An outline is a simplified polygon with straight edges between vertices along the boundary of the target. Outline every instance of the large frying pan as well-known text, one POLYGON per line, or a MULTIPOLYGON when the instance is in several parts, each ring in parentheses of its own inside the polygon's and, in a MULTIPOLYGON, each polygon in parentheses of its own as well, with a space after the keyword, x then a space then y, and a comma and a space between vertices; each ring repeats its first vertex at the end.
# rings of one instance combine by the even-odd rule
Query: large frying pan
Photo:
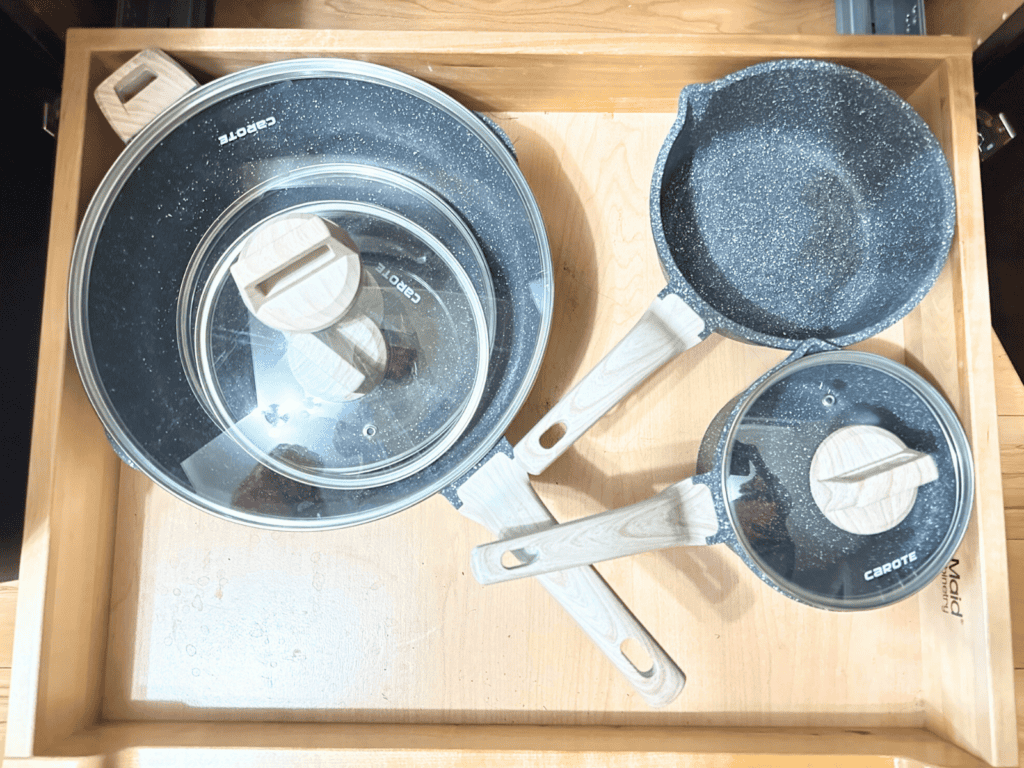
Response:
MULTIPOLYGON (((443 92, 401 72, 358 61, 311 59, 275 62, 230 74, 200 87, 163 54, 146 52, 112 75, 106 92, 113 110, 127 119, 125 138, 145 124, 109 170, 85 213, 72 260, 68 302, 72 345, 87 394, 119 454, 167 490, 199 508, 237 522, 273 528, 311 531, 366 522, 400 511, 440 491, 465 515, 503 538, 552 524, 553 519, 535 497, 525 495, 519 504, 483 508, 472 502, 470 476, 485 457, 496 467, 510 450, 502 434, 529 392, 541 360, 550 325, 553 291, 550 255, 539 209, 508 145, 494 127, 443 92), (382 168, 409 181, 409 189, 426 188, 457 212, 481 248, 496 294, 496 324, 483 401, 473 421, 444 455, 412 476, 381 486, 354 490, 285 484, 227 439, 192 391, 179 346, 179 294, 189 273, 199 283, 215 262, 192 263, 204 238, 225 211, 258 185, 268 185, 283 209, 321 194, 307 183, 293 185, 276 181, 337 165, 382 168), (178 100, 139 120, 131 105, 159 103, 153 94, 173 82, 183 83, 178 100), (253 507, 236 504, 231 476, 240 466, 260 492, 253 507), (198 457, 217 485, 199 486, 185 469, 198 457)), ((541 577, 542 584, 653 707, 666 705, 683 689, 683 674, 592 567, 541 577), (630 642, 644 650, 632 659, 625 654, 630 642)), ((402 205, 402 211, 426 228, 437 220, 436 211, 402 205)), ((340 196, 341 189, 329 188, 321 197, 340 196)))
POLYGON ((626 337, 515 446, 517 459, 532 475, 542 472, 606 412, 659 367, 715 332, 750 343, 791 350, 809 338, 843 347, 872 336, 905 316, 930 289, 947 258, 954 227, 955 202, 951 174, 940 146, 926 124, 903 99, 867 75, 841 66, 816 60, 782 60, 756 65, 711 83, 687 86, 681 93, 677 119, 660 152, 653 177, 650 208, 654 240, 668 283, 626 337))

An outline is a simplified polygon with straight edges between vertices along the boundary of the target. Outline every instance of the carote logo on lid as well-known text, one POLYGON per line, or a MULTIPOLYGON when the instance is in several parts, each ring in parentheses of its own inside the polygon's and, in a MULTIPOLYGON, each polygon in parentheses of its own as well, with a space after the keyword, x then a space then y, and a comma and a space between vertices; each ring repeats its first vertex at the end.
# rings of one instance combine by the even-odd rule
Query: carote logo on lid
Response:
POLYGON ((864 575, 864 579, 868 581, 879 578, 884 575, 891 573, 917 560, 917 550, 911 552, 875 568, 865 571, 864 575))
POLYGON ((232 131, 226 134, 223 134, 218 137, 219 144, 222 146, 234 141, 244 136, 256 133, 261 130, 272 127, 277 124, 277 120, 273 115, 264 119, 261 119, 232 131))

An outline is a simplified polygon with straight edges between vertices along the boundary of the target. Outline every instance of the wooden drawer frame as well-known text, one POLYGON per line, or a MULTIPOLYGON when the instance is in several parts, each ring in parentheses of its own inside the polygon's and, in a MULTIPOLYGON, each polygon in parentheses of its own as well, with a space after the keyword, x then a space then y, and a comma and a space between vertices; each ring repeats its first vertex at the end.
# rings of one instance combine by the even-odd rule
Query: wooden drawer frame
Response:
POLYGON ((697 765, 762 765, 768 762, 832 765, 1016 765, 1017 755, 1008 589, 979 176, 975 137, 970 43, 957 37, 912 39, 596 34, 187 30, 74 30, 68 40, 34 428, 25 541, 22 559, 5 766, 52 758, 65 765, 175 764, 307 764, 311 759, 330 765, 489 764, 498 760, 514 765, 674 765, 689 757, 697 765), (921 659, 907 659, 923 666, 919 727, 716 727, 293 723, 206 723, 106 720, 102 714, 121 469, 85 397, 68 347, 65 302, 68 266, 78 220, 119 147, 102 130, 90 94, 97 83, 136 51, 155 45, 207 78, 274 59, 318 55, 352 57, 388 65, 426 79, 482 112, 673 112, 681 84, 711 79, 764 59, 797 56, 823 57, 865 71, 906 96, 933 127, 950 159, 957 191, 957 232, 947 276, 952 286, 955 338, 931 334, 929 319, 912 321, 904 333, 907 359, 921 364, 950 398, 969 434, 977 468, 977 501, 970 529, 958 555, 960 595, 972 609, 971 621, 955 625, 920 598, 921 659))

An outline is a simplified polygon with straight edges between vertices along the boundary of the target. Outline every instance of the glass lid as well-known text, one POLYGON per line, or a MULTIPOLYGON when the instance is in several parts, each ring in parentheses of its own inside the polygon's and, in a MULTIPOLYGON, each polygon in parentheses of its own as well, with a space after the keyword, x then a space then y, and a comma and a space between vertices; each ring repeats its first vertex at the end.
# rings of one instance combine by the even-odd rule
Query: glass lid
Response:
POLYGON ((841 351, 812 354, 782 367, 747 397, 725 439, 723 482, 727 508, 742 549, 778 588, 810 604, 833 609, 861 609, 886 605, 907 596, 938 575, 962 538, 973 501, 973 471, 967 439, 949 404, 921 377, 891 360, 863 353, 841 351))
POLYGON ((456 441, 474 416, 486 383, 490 341, 487 315, 472 279, 451 251, 430 232, 405 217, 373 203, 322 199, 282 209, 246 228, 217 258, 199 295, 180 315, 194 320, 193 329, 179 328, 180 337, 190 335, 193 358, 187 366, 197 396, 223 430, 257 461, 281 475, 316 487, 367 488, 394 482, 425 468, 456 441))
MULTIPOLYGON (((537 203, 502 137, 477 115, 429 84, 386 67, 336 58, 305 58, 265 64, 224 76, 195 89, 155 119, 121 153, 99 185, 83 217, 68 273, 68 310, 71 345, 86 392, 116 450, 174 497, 227 520, 274 529, 313 531, 361 524, 395 514, 449 487, 492 449, 525 399, 537 374, 550 327, 553 287, 550 252, 537 203), (252 408, 256 408, 254 360, 242 361, 237 376, 209 362, 210 346, 197 347, 201 302, 212 279, 234 282, 222 258, 246 233, 279 212, 323 202, 362 203, 400 214, 439 240, 464 271, 483 309, 487 341, 486 383, 477 406, 474 393, 449 430, 445 416, 377 469, 339 461, 328 467, 313 447, 291 442, 259 446, 243 434, 245 446, 211 414, 212 408, 241 417, 237 386, 248 385, 252 408), (386 472, 404 476, 423 455, 456 436, 461 433, 432 463, 393 482, 353 488, 346 483, 384 483, 386 472), (213 400, 202 390, 213 382, 220 388, 213 400), (201 375, 200 351, 208 361, 201 375)), ((363 406, 371 392, 331 408, 363 406)), ((219 299, 212 293, 201 308, 209 315, 219 299)))

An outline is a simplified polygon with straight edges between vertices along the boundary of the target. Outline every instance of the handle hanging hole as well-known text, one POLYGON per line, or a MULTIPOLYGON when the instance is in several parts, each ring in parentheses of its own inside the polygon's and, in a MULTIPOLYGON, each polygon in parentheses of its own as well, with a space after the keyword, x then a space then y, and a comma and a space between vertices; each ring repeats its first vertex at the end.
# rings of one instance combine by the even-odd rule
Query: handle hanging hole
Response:
POLYGON ((639 641, 631 637, 623 641, 620 646, 620 650, 626 658, 639 674, 645 677, 649 677, 653 673, 654 667, 654 662, 647 650, 639 641))
POLYGON ((532 554, 523 549, 518 550, 507 550, 502 553, 501 560, 501 566, 507 570, 512 570, 529 564, 536 559, 536 554, 532 554))
POLYGON ((150 84, 157 79, 157 75, 145 67, 133 71, 114 86, 114 90, 118 98, 122 104, 126 104, 134 98, 146 88, 150 84))
POLYGON ((550 449, 556 446, 566 433, 567 429, 566 424, 562 422, 557 422, 550 427, 540 436, 539 441, 542 448, 546 449, 550 449))

